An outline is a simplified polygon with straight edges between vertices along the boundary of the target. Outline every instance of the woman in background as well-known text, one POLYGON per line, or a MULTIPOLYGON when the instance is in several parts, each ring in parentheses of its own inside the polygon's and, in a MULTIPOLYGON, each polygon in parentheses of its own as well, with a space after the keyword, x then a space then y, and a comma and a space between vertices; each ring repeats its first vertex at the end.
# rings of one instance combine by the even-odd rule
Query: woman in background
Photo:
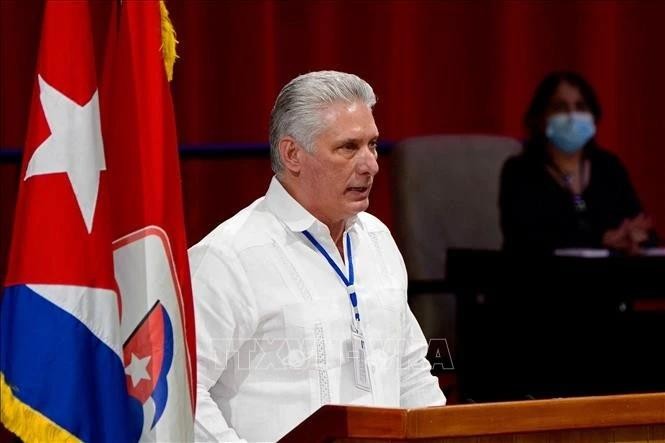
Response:
POLYGON ((524 118, 528 136, 521 154, 507 160, 502 170, 499 202, 505 251, 520 253, 549 253, 559 248, 607 248, 629 254, 637 254, 641 245, 654 239, 651 222, 642 212, 641 206, 625 169, 616 156, 598 146, 594 138, 597 123, 601 116, 601 109, 593 89, 580 75, 572 72, 556 72, 547 76, 537 88, 524 118))

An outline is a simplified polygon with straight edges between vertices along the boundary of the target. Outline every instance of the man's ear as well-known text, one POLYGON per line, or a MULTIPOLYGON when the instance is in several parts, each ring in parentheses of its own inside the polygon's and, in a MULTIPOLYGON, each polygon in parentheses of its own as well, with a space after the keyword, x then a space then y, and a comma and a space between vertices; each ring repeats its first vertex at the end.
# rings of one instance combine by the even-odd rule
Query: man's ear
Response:
POLYGON ((279 149, 280 157, 285 169, 295 176, 299 175, 302 165, 302 157, 305 153, 302 147, 291 137, 283 137, 279 143, 279 149))

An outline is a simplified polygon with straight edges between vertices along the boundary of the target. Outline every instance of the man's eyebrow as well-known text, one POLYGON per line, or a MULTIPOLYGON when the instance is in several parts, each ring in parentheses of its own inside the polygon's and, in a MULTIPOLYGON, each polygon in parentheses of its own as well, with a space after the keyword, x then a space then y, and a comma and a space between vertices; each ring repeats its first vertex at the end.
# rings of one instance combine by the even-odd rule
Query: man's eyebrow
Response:
POLYGON ((357 144, 362 140, 358 138, 344 138, 337 141, 336 144, 341 145, 353 144, 357 144))
MULTIPOLYGON (((350 138, 346 138, 338 140, 336 144, 340 145, 351 144, 357 144, 361 143, 365 140, 367 139, 364 138, 360 138, 348 137, 350 138)), ((373 141, 378 140, 379 136, 378 134, 376 135, 371 137, 366 140, 373 141)))

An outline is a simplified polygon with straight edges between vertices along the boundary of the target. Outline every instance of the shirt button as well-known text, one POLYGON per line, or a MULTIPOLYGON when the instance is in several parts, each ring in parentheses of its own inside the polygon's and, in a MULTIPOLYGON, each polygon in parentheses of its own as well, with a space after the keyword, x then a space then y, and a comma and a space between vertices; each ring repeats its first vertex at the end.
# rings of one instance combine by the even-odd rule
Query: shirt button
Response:
POLYGON ((301 369, 304 367, 306 360, 304 353, 300 350, 290 350, 287 356, 286 362, 288 366, 294 369, 301 369))

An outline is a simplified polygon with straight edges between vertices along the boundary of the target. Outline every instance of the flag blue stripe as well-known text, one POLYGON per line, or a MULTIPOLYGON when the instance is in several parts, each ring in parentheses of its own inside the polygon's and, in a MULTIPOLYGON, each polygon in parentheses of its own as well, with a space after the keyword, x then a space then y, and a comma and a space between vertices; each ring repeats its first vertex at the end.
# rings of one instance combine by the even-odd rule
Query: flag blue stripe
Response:
POLYGON ((168 397, 168 391, 167 376, 171 366, 173 358, 173 328, 169 317, 165 309, 160 305, 159 309, 161 310, 164 328, 164 348, 163 365, 160 372, 156 386, 151 396, 155 403, 155 415, 151 427, 152 430, 159 420, 165 409, 168 397))
POLYGON ((93 334, 75 317, 42 297, 23 284, 6 288, 0 302, 0 369, 17 398, 33 409, 38 411, 83 441, 106 442, 136 442, 141 434, 142 416, 141 405, 126 393, 124 368, 121 360, 114 352, 93 334))

